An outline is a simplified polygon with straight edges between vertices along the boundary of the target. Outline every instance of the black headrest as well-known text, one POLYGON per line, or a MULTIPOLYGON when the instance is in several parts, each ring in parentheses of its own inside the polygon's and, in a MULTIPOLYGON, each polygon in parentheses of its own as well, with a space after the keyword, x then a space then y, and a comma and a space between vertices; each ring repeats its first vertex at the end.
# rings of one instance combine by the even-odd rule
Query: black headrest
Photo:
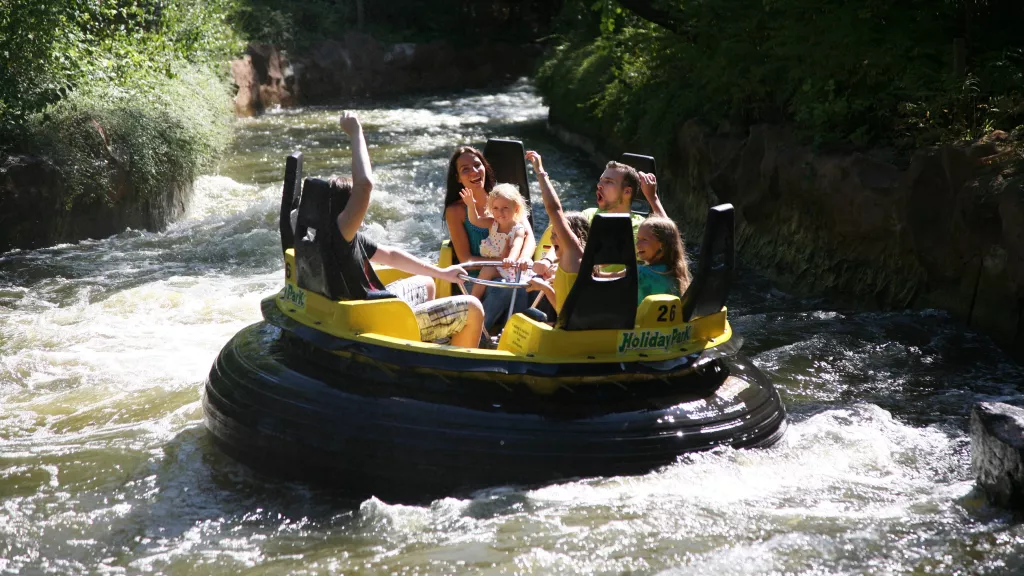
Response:
POLYGON ((302 170, 303 154, 299 150, 289 155, 287 159, 280 211, 280 233, 283 252, 290 248, 294 247, 294 235, 290 220, 290 214, 292 210, 298 207, 299 200, 301 193, 299 186, 302 178, 302 170))
POLYGON ((631 216, 627 214, 596 214, 592 221, 577 279, 569 293, 558 316, 559 327, 569 330, 628 329, 634 328, 637 306, 637 268, 631 216), (626 270, 624 277, 610 279, 594 279, 593 274, 594 266, 617 264, 625 266, 626 270))
POLYGON ((305 179, 300 199, 295 234, 296 268, 297 282, 299 287, 315 292, 333 300, 345 298, 349 293, 345 286, 333 254, 334 235, 341 235, 337 230, 336 219, 347 201, 347 196, 331 187, 330 182, 317 178, 305 179))
POLYGON ((682 298, 683 319, 688 322, 693 319, 719 312, 725 304, 730 290, 734 266, 734 210, 732 204, 720 204, 709 209, 697 267, 693 275, 693 279, 682 298))
POLYGON ((516 185, 526 202, 529 221, 532 227, 532 212, 530 208, 530 195, 529 180, 527 176, 525 157, 525 149, 521 141, 493 138, 488 140, 484 148, 483 153, 493 170, 497 183, 510 183, 516 185))

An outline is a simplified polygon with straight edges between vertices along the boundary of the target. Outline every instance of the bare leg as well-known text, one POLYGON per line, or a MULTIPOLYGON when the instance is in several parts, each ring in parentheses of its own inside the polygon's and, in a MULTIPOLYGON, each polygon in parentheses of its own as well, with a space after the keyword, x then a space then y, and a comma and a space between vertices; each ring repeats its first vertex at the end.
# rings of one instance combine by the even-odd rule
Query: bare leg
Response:
MULTIPOLYGON (((478 278, 484 280, 491 280, 498 276, 497 268, 489 266, 481 269, 478 278)), ((475 284, 471 294, 479 299, 482 298, 486 287, 479 284, 475 284)))
POLYGON ((474 298, 469 309, 468 317, 465 327, 460 331, 452 335, 450 342, 451 345, 469 348, 474 348, 478 347, 482 333, 484 314, 483 308, 479 300, 474 298))

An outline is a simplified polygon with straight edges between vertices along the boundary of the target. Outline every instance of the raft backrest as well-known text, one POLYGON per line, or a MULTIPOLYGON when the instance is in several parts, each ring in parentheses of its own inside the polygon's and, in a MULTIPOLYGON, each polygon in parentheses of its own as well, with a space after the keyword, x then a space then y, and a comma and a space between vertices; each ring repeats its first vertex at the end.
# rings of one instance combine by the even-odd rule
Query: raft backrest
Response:
POLYGON ((299 187, 302 179, 302 172, 303 152, 296 151, 287 157, 280 212, 280 233, 283 253, 294 246, 294 233, 291 223, 291 211, 298 207, 301 191, 299 187))
POLYGON ((300 199, 295 234, 295 247, 296 281, 299 287, 314 292, 332 300, 342 299, 348 293, 339 269, 332 253, 332 227, 337 227, 334 223, 344 205, 343 201, 332 202, 333 194, 327 181, 316 178, 305 179, 300 199))
POLYGON ((634 327, 637 309, 637 267, 631 218, 628 214, 596 214, 593 218, 577 278, 558 315, 558 327, 567 330, 587 330, 630 329, 634 327), (625 267, 625 273, 623 277, 597 279, 593 277, 594 266, 621 265, 625 267))
POLYGON ((693 280, 682 297, 683 320, 689 322, 694 319, 719 312, 725 304, 730 289, 734 267, 734 207, 730 204, 720 204, 709 209, 697 267, 693 274, 693 280))
POLYGON ((525 149, 521 141, 505 139, 491 138, 486 143, 483 152, 484 156, 492 167, 497 183, 510 183, 516 185, 526 202, 528 220, 533 226, 529 181, 527 174, 525 156, 525 149))
MULTIPOLYGON (((624 164, 629 165, 639 171, 654 174, 657 178, 657 172, 655 158, 651 156, 629 153, 623 153, 619 161, 624 164)), ((645 215, 649 213, 650 207, 644 195, 640 189, 633 192, 633 202, 640 204, 641 210, 632 210, 633 212, 640 213, 645 215), (647 212, 641 211, 645 207, 647 208, 647 212)))

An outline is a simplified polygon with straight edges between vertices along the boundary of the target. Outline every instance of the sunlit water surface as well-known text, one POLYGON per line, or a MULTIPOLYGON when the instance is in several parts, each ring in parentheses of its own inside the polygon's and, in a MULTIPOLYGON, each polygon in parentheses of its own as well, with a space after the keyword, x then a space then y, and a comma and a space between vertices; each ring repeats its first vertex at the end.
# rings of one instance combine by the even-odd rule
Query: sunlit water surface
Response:
MULTIPOLYGON (((587 479, 530 490, 502 487, 417 507, 345 500, 337 495, 257 477, 213 448, 201 420, 200 389, 219 348, 240 328, 259 319, 259 299, 279 289, 282 267, 276 221, 284 157, 294 149, 304 150, 307 175, 348 172, 349 145, 337 126, 337 108, 283 111, 237 123, 237 142, 216 175, 200 177, 189 216, 161 234, 128 231, 108 239, 0 255, 0 573, 322 574, 581 573, 708 574, 1006 574, 1024 571, 1024 530, 973 493, 965 415, 975 400, 1021 401, 1021 370, 981 338, 936 312, 858 313, 788 296, 754 274, 742 274, 729 308, 733 326, 746 337, 745 350, 776 381, 793 422, 782 445, 766 451, 715 450, 643 476, 587 479)), ((527 84, 502 91, 413 99, 361 110, 378 181, 365 226, 370 236, 436 258, 446 160, 457 143, 481 144, 489 136, 520 138, 539 152, 571 209, 590 203, 598 169, 545 134, 546 108, 527 84)))

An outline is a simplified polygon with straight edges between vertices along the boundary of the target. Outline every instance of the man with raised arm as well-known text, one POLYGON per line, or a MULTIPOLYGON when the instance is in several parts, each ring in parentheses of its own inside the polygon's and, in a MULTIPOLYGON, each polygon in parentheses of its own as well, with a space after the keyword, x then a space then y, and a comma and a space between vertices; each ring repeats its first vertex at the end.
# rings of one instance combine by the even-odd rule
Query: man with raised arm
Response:
MULTIPOLYGON (((656 175, 638 171, 630 165, 614 161, 609 161, 596 186, 596 197, 597 207, 581 211, 590 221, 597 213, 613 213, 630 214, 635 242, 638 230, 645 217, 631 212, 631 204, 637 190, 641 191, 652 207, 651 216, 668 217, 657 193, 656 175)), ((534 264, 534 272, 543 276, 547 274, 549 269, 556 258, 553 251, 549 252, 534 264)), ((622 267, 608 266, 606 271, 615 271, 622 267)))
POLYGON ((458 284, 460 275, 466 271, 458 265, 442 269, 396 248, 379 245, 359 231, 368 208, 374 183, 365 139, 360 123, 354 113, 344 112, 339 119, 341 127, 352 141, 352 179, 334 178, 328 181, 312 179, 305 185, 328 186, 332 194, 346 198, 344 208, 338 216, 336 229, 331 231, 334 253, 349 299, 366 299, 378 291, 385 290, 406 301, 413 309, 420 331, 421 340, 426 342, 448 338, 453 346, 477 347, 482 333, 483 309, 479 301, 471 296, 456 296, 434 300, 435 286, 433 277, 458 284), (371 262, 388 266, 416 275, 384 285, 373 270, 371 262))

